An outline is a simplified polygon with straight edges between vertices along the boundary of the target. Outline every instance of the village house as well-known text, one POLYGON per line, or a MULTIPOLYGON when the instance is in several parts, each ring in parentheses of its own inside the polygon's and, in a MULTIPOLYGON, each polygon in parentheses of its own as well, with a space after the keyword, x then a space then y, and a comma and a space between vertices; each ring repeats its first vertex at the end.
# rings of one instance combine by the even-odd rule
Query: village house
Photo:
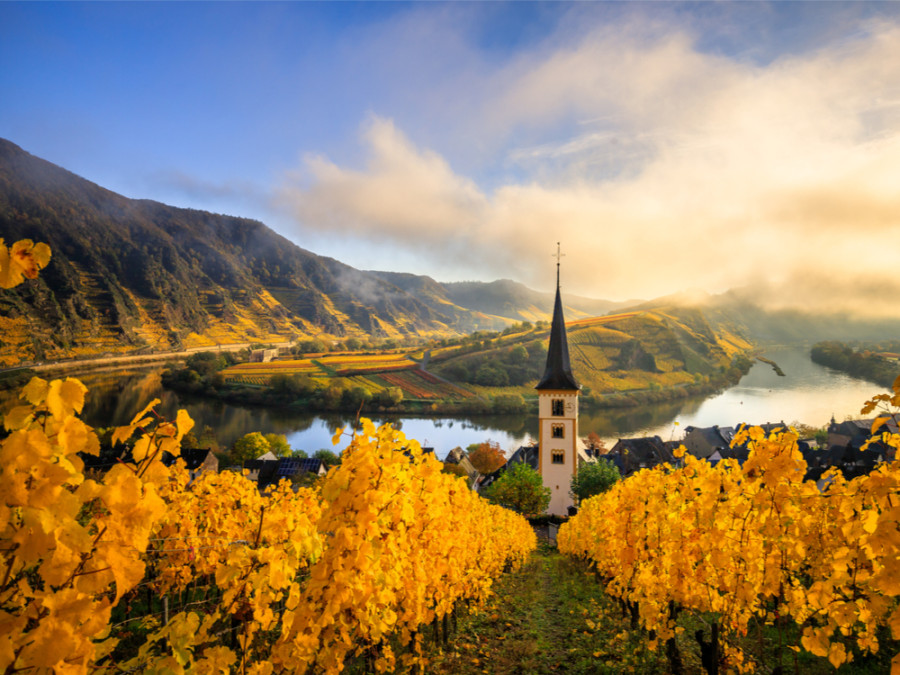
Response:
POLYGON ((683 443, 688 453, 702 459, 707 459, 717 451, 722 451, 729 448, 731 442, 734 437, 735 431, 732 427, 722 427, 716 426, 703 428, 691 426, 686 427, 683 443))
POLYGON ((474 478, 478 472, 471 463, 465 451, 460 448, 453 448, 448 454, 444 460, 444 464, 454 464, 460 466, 466 473, 469 478, 470 479, 474 478))
POLYGON ((268 451, 258 459, 244 461, 243 469, 248 472, 248 479, 257 483, 258 488, 262 492, 271 486, 276 484, 283 479, 290 479, 298 478, 304 474, 309 473, 319 477, 328 471, 321 459, 314 458, 278 457, 268 451))
MULTIPOLYGON (((823 471, 832 468, 839 468, 845 477, 851 478, 867 474, 876 468, 879 463, 895 460, 896 449, 879 439, 870 443, 872 426, 877 418, 852 420, 837 422, 833 417, 828 428, 828 447, 821 455, 820 465, 823 471)), ((889 418, 876 432, 876 437, 885 432, 898 434, 898 426, 896 420, 889 418)))
POLYGON ((278 356, 279 350, 277 349, 255 349, 251 351, 249 362, 254 363, 264 363, 272 361, 278 356))
POLYGON ((675 464, 676 460, 672 452, 673 448, 658 436, 626 439, 619 439, 610 451, 599 457, 615 463, 622 477, 626 477, 644 468, 651 468, 664 463, 675 464))
MULTIPOLYGON (((218 473, 219 467, 219 461, 215 454, 211 449, 205 448, 182 448, 180 455, 184 461, 192 481, 201 474, 207 472, 218 473)), ((163 463, 169 466, 175 463, 175 458, 166 452, 163 456, 163 463)))

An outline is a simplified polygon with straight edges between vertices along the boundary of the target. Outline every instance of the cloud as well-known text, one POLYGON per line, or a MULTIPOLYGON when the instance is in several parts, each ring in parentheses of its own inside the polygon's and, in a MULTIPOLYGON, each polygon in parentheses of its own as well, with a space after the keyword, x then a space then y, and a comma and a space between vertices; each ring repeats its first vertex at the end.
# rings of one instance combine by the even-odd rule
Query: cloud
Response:
POLYGON ((303 170, 290 174, 276 195, 278 204, 289 211, 309 229, 345 233, 381 241, 387 240, 404 246, 428 247, 440 242, 472 238, 485 218, 487 201, 473 181, 455 174, 444 159, 432 151, 417 149, 389 120, 374 117, 366 123, 361 139, 369 154, 364 170, 343 169, 322 156, 310 155, 305 158, 303 170))
POLYGON ((481 165, 470 173, 495 176, 479 182, 453 169, 448 154, 417 145, 388 118, 374 116, 363 126, 362 141, 366 156, 362 168, 345 168, 323 156, 307 156, 302 169, 284 178, 277 197, 305 231, 359 236, 384 245, 416 250, 437 263, 452 259, 461 271, 480 278, 515 277, 542 289, 552 284, 554 243, 561 240, 565 254, 563 281, 573 293, 613 298, 654 297, 692 286, 715 292, 762 281, 791 290, 769 296, 808 307, 883 305, 900 314, 900 305, 888 295, 900 256, 900 29, 890 21, 868 21, 813 51, 789 54, 760 63, 699 50, 698 36, 686 27, 629 21, 584 32, 577 42, 553 41, 477 76, 471 119, 452 130, 485 150, 481 165))

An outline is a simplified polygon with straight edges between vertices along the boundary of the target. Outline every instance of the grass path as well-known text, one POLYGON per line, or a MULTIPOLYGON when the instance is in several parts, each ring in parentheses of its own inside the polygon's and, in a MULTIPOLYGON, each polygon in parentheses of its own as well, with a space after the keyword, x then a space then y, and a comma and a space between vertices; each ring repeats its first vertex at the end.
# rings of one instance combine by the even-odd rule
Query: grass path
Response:
POLYGON ((429 674, 464 674, 487 673, 501 675, 572 673, 665 673, 668 666, 661 656, 647 650, 638 632, 632 632, 616 606, 604 594, 601 586, 578 564, 558 554, 554 548, 542 547, 522 569, 499 580, 494 598, 481 613, 460 619, 457 633, 444 653, 434 657, 428 669, 429 674))

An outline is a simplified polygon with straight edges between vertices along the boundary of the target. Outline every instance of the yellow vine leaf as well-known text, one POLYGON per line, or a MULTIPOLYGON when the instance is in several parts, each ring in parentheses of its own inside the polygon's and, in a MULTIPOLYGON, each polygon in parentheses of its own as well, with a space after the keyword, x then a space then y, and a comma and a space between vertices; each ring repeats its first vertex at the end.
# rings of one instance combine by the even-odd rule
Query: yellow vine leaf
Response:
POLYGON ((8 431, 12 431, 26 427, 33 419, 33 415, 34 411, 32 406, 17 406, 11 409, 4 417, 4 426, 8 431))
POLYGON ((51 414, 55 417, 61 418, 68 415, 80 413, 83 407, 85 394, 87 389, 78 379, 68 378, 64 381, 55 380, 50 383, 47 389, 45 398, 46 404, 51 414))
POLYGON ((31 405, 36 406, 42 404, 45 398, 49 387, 48 382, 38 377, 33 377, 21 392, 20 397, 26 399, 31 405))
POLYGON ((48 264, 51 256, 50 248, 44 243, 35 244, 30 240, 21 240, 15 243, 9 248, 5 247, 4 240, 0 237, 0 288, 7 289, 12 288, 23 282, 25 278, 34 279, 38 276, 38 272, 48 264))
POLYGON ((886 416, 880 416, 873 421, 870 434, 874 435, 878 429, 890 421, 891 418, 886 416))

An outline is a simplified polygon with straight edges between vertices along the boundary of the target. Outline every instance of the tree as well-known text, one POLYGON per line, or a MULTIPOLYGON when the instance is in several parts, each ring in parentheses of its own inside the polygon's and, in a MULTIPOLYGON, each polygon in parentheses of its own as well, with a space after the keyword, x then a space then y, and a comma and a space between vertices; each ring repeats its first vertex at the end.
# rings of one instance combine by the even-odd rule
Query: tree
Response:
POLYGON ((476 372, 474 378, 474 383, 479 385, 486 386, 500 387, 509 385, 509 379, 507 373, 503 370, 484 364, 476 372))
POLYGON ((605 451, 605 444, 601 437, 595 432, 591 431, 584 440, 587 447, 590 451, 590 455, 597 456, 601 454, 605 451))
POLYGON ((236 441, 232 447, 230 456, 233 463, 237 464, 241 464, 245 461, 257 458, 270 450, 270 444, 263 434, 259 432, 253 432, 245 435, 236 441))
POLYGON ((392 407, 398 405, 403 399, 403 392, 401 388, 397 387, 392 387, 379 391, 376 397, 375 402, 379 405, 385 407, 392 407))
POLYGON ((278 393, 288 395, 307 397, 316 391, 316 385, 308 375, 301 373, 288 374, 286 373, 279 373, 272 376, 269 381, 269 387, 278 393))
POLYGON ((342 403, 343 407, 353 410, 357 410, 369 403, 373 397, 372 392, 361 386, 354 386, 342 393, 342 403))
POLYGON ((521 345, 517 345, 510 350, 508 358, 509 362, 515 365, 521 365, 527 362, 528 358, 528 353, 524 346, 521 345))
POLYGON ((489 440, 478 445, 469 452, 469 459, 475 469, 482 474, 489 474, 494 472, 506 463, 506 458, 498 443, 489 440))
POLYGON ((615 482, 621 477, 618 467, 612 462, 601 458, 594 462, 586 463, 580 466, 577 472, 572 478, 570 488, 571 496, 580 502, 610 489, 615 482))
POLYGON ((524 413, 526 405, 524 398, 521 394, 505 394, 494 396, 492 403, 492 409, 494 413, 501 414, 507 414, 524 413))
POLYGON ((328 351, 328 345, 320 339, 314 339, 299 340, 292 351, 296 354, 301 354, 322 353, 328 351))
POLYGON ((265 440, 269 443, 269 450, 279 457, 287 457, 292 455, 292 449, 284 434, 269 433, 264 436, 265 440))
POLYGON ((344 388, 341 382, 333 381, 325 389, 320 391, 319 394, 322 405, 327 409, 333 409, 337 407, 341 400, 344 392, 344 388))
POLYGON ((208 376, 226 367, 225 360, 219 355, 214 352, 207 351, 194 354, 186 360, 186 367, 194 371, 202 377, 208 376))
POLYGON ((341 459, 337 454, 330 450, 326 449, 320 449, 314 453, 313 457, 322 461, 326 468, 330 468, 341 463, 341 459))
POLYGON ((489 501, 511 509, 526 516, 532 516, 542 514, 546 510, 550 502, 551 492, 550 488, 544 487, 540 474, 525 463, 515 463, 505 471, 501 477, 486 489, 484 495, 489 501))

